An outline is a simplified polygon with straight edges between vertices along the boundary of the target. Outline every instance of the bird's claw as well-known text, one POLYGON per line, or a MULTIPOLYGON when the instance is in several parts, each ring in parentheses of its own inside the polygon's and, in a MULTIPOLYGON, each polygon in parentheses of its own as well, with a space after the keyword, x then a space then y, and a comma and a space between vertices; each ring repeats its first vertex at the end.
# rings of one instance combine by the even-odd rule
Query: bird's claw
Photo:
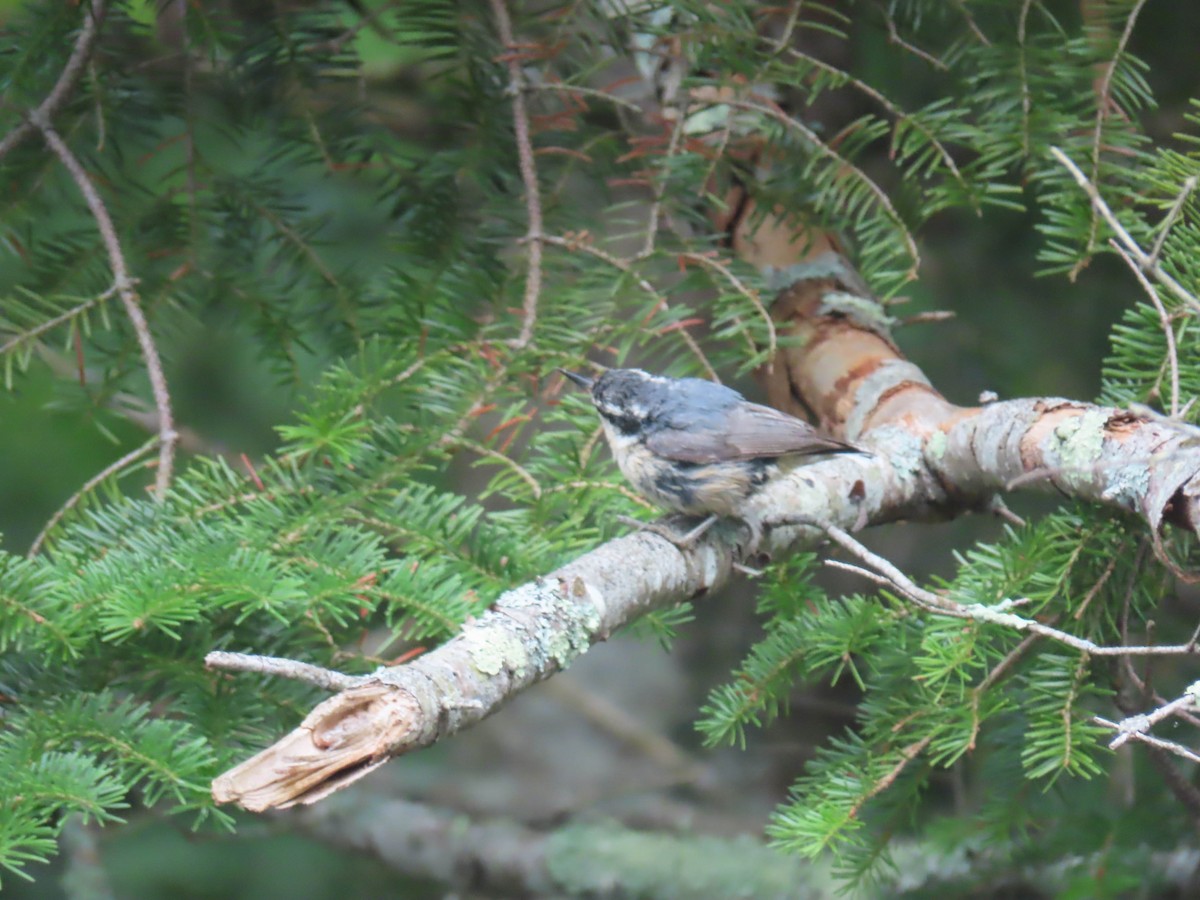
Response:
POLYGON ((691 550, 698 541, 718 519, 716 515, 711 515, 685 533, 680 534, 669 526, 654 522, 647 522, 622 515, 618 517, 618 521, 635 528, 640 531, 647 531, 655 534, 663 538, 681 550, 691 550))

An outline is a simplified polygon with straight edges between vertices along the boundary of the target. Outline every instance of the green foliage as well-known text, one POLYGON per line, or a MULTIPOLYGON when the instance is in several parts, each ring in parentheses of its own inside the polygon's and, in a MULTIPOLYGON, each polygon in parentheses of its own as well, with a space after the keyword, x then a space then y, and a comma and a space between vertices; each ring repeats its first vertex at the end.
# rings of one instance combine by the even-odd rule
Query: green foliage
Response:
MULTIPOLYGON (((1195 108, 1170 146, 1151 140, 1152 74, 1124 37, 1140 4, 1091 3, 1086 24, 1073 5, 905 0, 853 8, 797 3, 795 17, 747 0, 559 4, 514 10, 518 49, 501 47, 485 3, 370 4, 369 22, 350 4, 187 4, 179 22, 154 3, 110 8, 94 58, 54 122, 106 202, 167 365, 196 331, 248 340, 279 382, 303 389, 304 402, 277 426, 278 447, 236 466, 213 440, 185 464, 161 504, 138 498, 114 477, 77 497, 32 558, 0 549, 0 867, 13 873, 49 856, 67 813, 110 823, 137 801, 203 819, 211 777, 293 724, 315 698, 307 687, 205 671, 201 658, 214 647, 283 655, 359 672, 446 638, 502 591, 617 533, 616 516, 649 511, 615 476, 588 404, 546 376, 557 366, 637 363, 676 375, 746 375, 774 351, 767 274, 736 258, 712 215, 740 186, 755 203, 750 226, 767 217, 842 233, 873 288, 889 298, 917 273, 924 228, 948 213, 1028 209, 1037 216, 1045 270, 1073 275, 1111 248, 1112 229, 1049 151, 1056 145, 1080 166, 1128 231, 1194 297, 1200 274, 1200 199, 1184 187, 1200 174, 1195 108), (505 53, 521 54, 546 240, 534 341, 518 347, 531 237, 505 53), (662 96, 663 114, 641 115, 621 91, 635 89, 662 96), (648 205, 660 230, 645 234, 648 205)), ((703 708, 706 741, 742 744, 784 714, 799 683, 848 680, 864 695, 856 725, 821 749, 770 826, 775 842, 806 854, 833 851, 847 879, 880 878, 890 836, 908 829, 955 848, 984 841, 995 859, 1035 863, 1137 841, 1136 829, 1096 814, 1110 760, 1090 716, 1109 709, 1118 677, 1107 663, 999 627, 921 614, 894 596, 829 597, 813 582, 814 556, 775 565, 759 596, 766 634, 703 708), (945 770, 969 783, 971 816, 940 818, 945 770)), ((35 136, 2 159, 0 349, 9 390, 37 365, 59 378, 59 407, 98 422, 115 415, 144 423, 151 408, 137 336, 115 295, 109 255, 71 177, 35 136)), ((1156 612, 1165 584, 1139 525, 1080 507, 964 552, 943 591, 964 604, 1022 598, 1021 613, 1109 644, 1156 612)), ((1200 392, 1194 307, 1160 287, 1161 310, 1135 287, 1103 371, 1103 400, 1181 406, 1200 392)), ((0 35, 0 134, 45 99, 63 70, 81 22, 77 4, 25 4, 0 35)), ((640 623, 664 641, 694 613, 686 604, 640 623)), ((1165 843, 1183 827, 1169 804, 1146 839, 1165 843)))
MULTIPOLYGON (((1036 795, 1054 788, 1082 803, 1104 787, 1086 781, 1106 770, 1110 757, 1103 747, 1104 730, 1090 721, 1112 693, 1115 678, 1106 663, 1045 639, 1025 638, 1005 627, 919 613, 900 599, 830 601, 789 564, 764 593, 768 630, 731 682, 713 692, 700 727, 709 739, 745 741, 745 726, 775 717, 798 680, 853 674, 863 691, 857 725, 819 750, 768 831, 780 846, 813 856, 833 849, 843 874, 852 879, 879 878, 887 871, 889 837, 913 817, 913 805, 941 769, 958 768, 981 796, 975 819, 994 824, 996 840, 1015 861, 1041 859, 1047 838, 1021 808, 1008 808, 1025 778, 1036 795), (1010 766, 1003 775, 986 773, 997 762, 1010 766)), ((1009 532, 1002 543, 977 546, 962 556, 956 577, 941 589, 957 603, 994 606, 1006 599, 1021 599, 1023 614, 1051 622, 1070 622, 1071 631, 1104 646, 1121 642, 1120 617, 1145 613, 1164 589, 1165 573, 1149 565, 1140 524, 1082 507, 1009 532)), ((1071 842, 1055 837, 1056 850, 1066 853, 1071 842)))

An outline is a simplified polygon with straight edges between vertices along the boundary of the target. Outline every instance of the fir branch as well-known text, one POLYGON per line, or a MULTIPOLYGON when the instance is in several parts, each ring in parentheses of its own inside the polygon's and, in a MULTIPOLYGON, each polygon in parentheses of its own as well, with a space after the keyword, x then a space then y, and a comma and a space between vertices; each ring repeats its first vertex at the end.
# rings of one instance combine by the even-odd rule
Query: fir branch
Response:
POLYGON ((913 235, 899 214, 887 193, 864 171, 826 143, 812 130, 768 101, 760 102, 723 96, 717 97, 707 97, 702 94, 695 98, 714 104, 721 104, 758 113, 780 123, 786 128, 796 132, 819 154, 830 160, 839 169, 839 176, 851 177, 862 185, 870 194, 887 219, 891 222, 901 240, 910 259, 907 277, 911 280, 920 268, 921 258, 913 235))
MULTIPOLYGON (((1130 9, 1122 32, 1096 86, 1096 111, 1091 146, 1091 184, 1098 184, 1101 176, 1101 152, 1104 124, 1113 103, 1111 91, 1114 76, 1121 58, 1124 54, 1134 27, 1146 0, 1136 0, 1130 9)), ((1094 245, 1099 227, 1100 208, 1094 203, 1086 244, 1085 257, 1094 245)), ((1082 260, 1077 266, 1083 266, 1082 260)))
POLYGON ((135 282, 129 273, 122 248, 106 206, 81 164, 50 123, 38 110, 29 116, 34 125, 41 133, 47 145, 67 170, 83 197, 95 221, 106 249, 114 279, 114 287, 137 336, 158 414, 158 437, 159 459, 155 482, 155 499, 162 502, 171 483, 173 472, 175 448, 179 438, 175 430, 169 390, 156 344, 135 289, 135 282))
POLYGON ((74 305, 61 313, 43 321, 37 325, 20 331, 0 346, 0 356, 3 356, 37 340, 38 338, 65 323, 77 320, 118 293, 115 285, 102 293, 90 299, 74 305))
POLYGON ((52 515, 32 542, 27 555, 31 558, 38 554, 49 535, 63 518, 89 494, 101 484, 130 466, 159 445, 160 438, 156 436, 113 462, 87 481, 52 515))
MULTIPOLYGON (((542 242, 563 248, 573 252, 581 252, 600 260, 632 278, 638 287, 656 300, 655 311, 670 309, 670 305, 665 295, 634 269, 635 260, 618 257, 598 247, 584 235, 568 235, 563 236, 553 235, 544 235, 539 238, 542 242)), ((710 379, 717 383, 721 383, 720 377, 705 353, 696 340, 685 327, 676 329, 684 343, 697 359, 710 379)))
MULTIPOLYGON (((911 115, 900 108, 883 93, 861 79, 814 56, 791 48, 789 54, 796 59, 832 76, 839 81, 848 84, 856 90, 873 100, 897 121, 897 126, 901 123, 906 123, 924 136, 931 146, 935 148, 946 169, 966 194, 970 194, 970 189, 962 173, 950 152, 933 131, 917 116, 911 115)), ((893 128, 894 135, 897 128, 893 128)))
POLYGON ((1068 156, 1059 147, 1050 147, 1050 154, 1068 170, 1079 186, 1084 190, 1096 211, 1114 231, 1120 244, 1142 271, 1164 286, 1182 302, 1191 307, 1193 311, 1200 313, 1200 300, 1163 269, 1157 257, 1147 254, 1119 221, 1111 209, 1101 196, 1096 186, 1068 156))
POLYGON ((89 4, 82 4, 83 23, 69 58, 53 88, 42 103, 0 141, 0 161, 28 137, 40 129, 39 122, 50 123, 70 97, 88 63, 106 13, 108 0, 94 0, 89 4))

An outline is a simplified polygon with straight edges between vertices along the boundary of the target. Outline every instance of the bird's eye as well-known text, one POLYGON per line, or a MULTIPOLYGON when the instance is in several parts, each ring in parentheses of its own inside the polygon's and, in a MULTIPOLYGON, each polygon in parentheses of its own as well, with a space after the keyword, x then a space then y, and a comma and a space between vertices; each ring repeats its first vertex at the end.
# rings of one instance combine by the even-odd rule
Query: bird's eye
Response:
POLYGON ((601 413, 607 421, 623 435, 630 436, 637 434, 641 430, 642 424, 641 420, 625 412, 620 412, 610 409, 600 409, 601 413))

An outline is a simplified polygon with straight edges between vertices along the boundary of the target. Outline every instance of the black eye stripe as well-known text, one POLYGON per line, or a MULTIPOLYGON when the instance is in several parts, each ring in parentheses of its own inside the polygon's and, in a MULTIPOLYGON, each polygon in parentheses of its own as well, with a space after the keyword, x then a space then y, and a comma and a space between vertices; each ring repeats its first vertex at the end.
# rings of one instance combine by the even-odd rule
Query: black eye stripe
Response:
POLYGON ((620 416, 609 414, 605 414, 605 418, 623 435, 630 436, 637 434, 641 429, 642 425, 641 421, 631 416, 620 416))

